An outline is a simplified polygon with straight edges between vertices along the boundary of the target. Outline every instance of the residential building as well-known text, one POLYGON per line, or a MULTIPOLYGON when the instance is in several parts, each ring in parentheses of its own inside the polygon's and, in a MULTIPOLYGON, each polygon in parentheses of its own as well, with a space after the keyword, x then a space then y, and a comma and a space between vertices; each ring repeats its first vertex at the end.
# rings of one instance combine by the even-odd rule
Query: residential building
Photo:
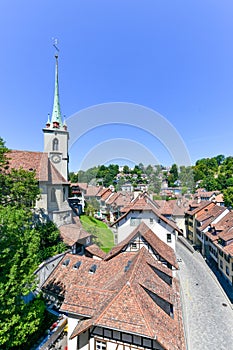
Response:
POLYGON ((227 208, 218 206, 216 203, 215 205, 210 208, 205 208, 205 210, 200 212, 196 214, 196 237, 197 239, 196 244, 201 247, 200 250, 203 256, 207 255, 206 254, 206 249, 208 245, 208 241, 206 237, 205 233, 209 230, 210 226, 215 224, 223 218, 229 211, 227 208))
POLYGON ((191 243, 192 244, 196 245, 198 242, 197 243, 196 223, 196 218, 197 214, 201 215, 202 213, 206 212, 215 206, 215 203, 209 201, 205 201, 201 202, 200 200, 198 201, 192 201, 189 205, 188 210, 185 211, 185 216, 186 236, 187 238, 191 243))
POLYGON ((171 220, 174 221, 179 228, 182 232, 184 237, 186 237, 185 215, 185 213, 186 209, 187 210, 189 204, 189 200, 182 196, 176 199, 172 200, 157 200, 153 201, 158 205, 158 208, 162 215, 171 220))
POLYGON ((134 188, 132 184, 130 183, 132 182, 128 182, 122 185, 121 186, 121 191, 128 192, 133 192, 134 188))
POLYGON ((194 194, 193 196, 195 200, 204 201, 212 201, 219 205, 220 206, 224 206, 224 202, 223 195, 220 191, 206 191, 205 188, 198 188, 194 194))
POLYGON ((182 232, 177 226, 174 222, 168 219, 160 213, 159 208, 149 197, 146 193, 140 195, 133 201, 129 205, 122 209, 125 213, 113 223, 113 229, 116 245, 122 241, 142 222, 146 223, 146 224, 159 238, 170 246, 175 250, 175 241, 178 234, 182 234, 182 232))
POLYGON ((233 212, 228 210, 228 213, 215 223, 211 223, 208 230, 205 234, 207 242, 206 251, 206 256, 209 261, 216 267, 230 284, 233 285, 233 212))
POLYGON ((84 256, 66 254, 52 273, 44 285, 43 289, 47 296, 47 300, 53 300, 61 313, 65 313, 68 318, 68 350, 84 349, 95 350, 127 350, 145 349, 162 350, 185 350, 185 345, 180 298, 179 283, 173 272, 177 267, 174 251, 158 238, 143 222, 123 243, 116 247, 100 261, 84 256))

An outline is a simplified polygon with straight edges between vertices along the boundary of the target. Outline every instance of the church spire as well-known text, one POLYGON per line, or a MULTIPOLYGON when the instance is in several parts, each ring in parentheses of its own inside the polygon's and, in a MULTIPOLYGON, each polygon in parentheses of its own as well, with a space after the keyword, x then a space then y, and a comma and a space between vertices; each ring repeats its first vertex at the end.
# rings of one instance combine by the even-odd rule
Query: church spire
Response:
MULTIPOLYGON (((52 113, 51 124, 52 128, 61 128, 63 124, 62 121, 60 106, 59 97, 59 92, 58 73, 58 53, 56 53, 55 56, 56 61, 55 72, 55 83, 54 98, 53 109, 52 113)), ((57 47, 56 48, 58 51, 57 47)))

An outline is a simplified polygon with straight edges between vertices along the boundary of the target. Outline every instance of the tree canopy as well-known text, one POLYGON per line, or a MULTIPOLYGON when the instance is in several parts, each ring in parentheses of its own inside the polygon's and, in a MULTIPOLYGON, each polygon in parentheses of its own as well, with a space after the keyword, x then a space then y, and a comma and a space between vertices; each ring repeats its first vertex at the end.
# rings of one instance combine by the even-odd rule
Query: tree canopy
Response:
POLYGON ((8 157, 10 154, 3 140, 0 137, 0 184, 1 188, 0 197, 0 244, 1 248, 0 261, 0 340, 1 348, 8 349, 14 348, 15 349, 25 348, 31 337, 42 325, 44 318, 45 305, 43 300, 38 296, 31 298, 35 289, 36 284, 34 272, 40 263, 45 259, 53 255, 62 251, 67 247, 60 241, 59 232, 55 225, 50 222, 42 223, 34 213, 33 208, 35 202, 39 194, 39 189, 38 182, 35 178, 35 173, 21 169, 10 169, 8 166, 8 157))

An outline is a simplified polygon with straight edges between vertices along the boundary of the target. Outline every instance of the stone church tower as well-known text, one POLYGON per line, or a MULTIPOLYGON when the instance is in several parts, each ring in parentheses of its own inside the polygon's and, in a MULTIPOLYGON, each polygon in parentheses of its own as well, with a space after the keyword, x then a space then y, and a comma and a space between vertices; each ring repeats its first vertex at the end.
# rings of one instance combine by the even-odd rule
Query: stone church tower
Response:
POLYGON ((43 202, 43 207, 47 209, 50 219, 57 224, 57 226, 72 223, 72 210, 68 203, 69 188, 68 175, 68 165, 69 159, 68 152, 68 148, 69 132, 68 134, 66 123, 62 121, 59 97, 58 66, 58 56, 56 53, 55 57, 56 61, 55 68, 55 83, 53 109, 51 119, 49 116, 45 128, 43 129, 44 137, 44 154, 46 154, 48 158, 48 167, 47 171, 48 177, 48 182, 40 185, 45 188, 42 191, 42 198, 44 193, 46 198, 43 202))
POLYGON ((43 130, 44 136, 44 152, 48 153, 49 159, 53 164, 66 181, 68 180, 68 163, 69 159, 68 154, 68 143, 69 135, 66 124, 62 120, 59 98, 58 68, 58 55, 55 55, 56 62, 55 73, 55 83, 54 100, 51 121, 49 116, 47 121, 46 126, 43 130))

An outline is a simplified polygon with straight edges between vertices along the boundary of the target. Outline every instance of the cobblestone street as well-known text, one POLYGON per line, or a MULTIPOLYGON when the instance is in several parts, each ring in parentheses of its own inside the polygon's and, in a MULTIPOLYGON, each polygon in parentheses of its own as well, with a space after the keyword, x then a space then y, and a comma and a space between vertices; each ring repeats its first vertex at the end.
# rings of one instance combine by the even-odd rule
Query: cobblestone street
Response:
POLYGON ((182 300, 184 315, 184 322, 186 330, 187 346, 187 350, 227 350, 233 348, 233 314, 232 305, 223 292, 216 278, 210 270, 205 261, 199 252, 192 253, 183 245, 177 241, 177 257, 183 259, 179 263, 180 271, 177 273, 180 279, 182 294, 182 300))

